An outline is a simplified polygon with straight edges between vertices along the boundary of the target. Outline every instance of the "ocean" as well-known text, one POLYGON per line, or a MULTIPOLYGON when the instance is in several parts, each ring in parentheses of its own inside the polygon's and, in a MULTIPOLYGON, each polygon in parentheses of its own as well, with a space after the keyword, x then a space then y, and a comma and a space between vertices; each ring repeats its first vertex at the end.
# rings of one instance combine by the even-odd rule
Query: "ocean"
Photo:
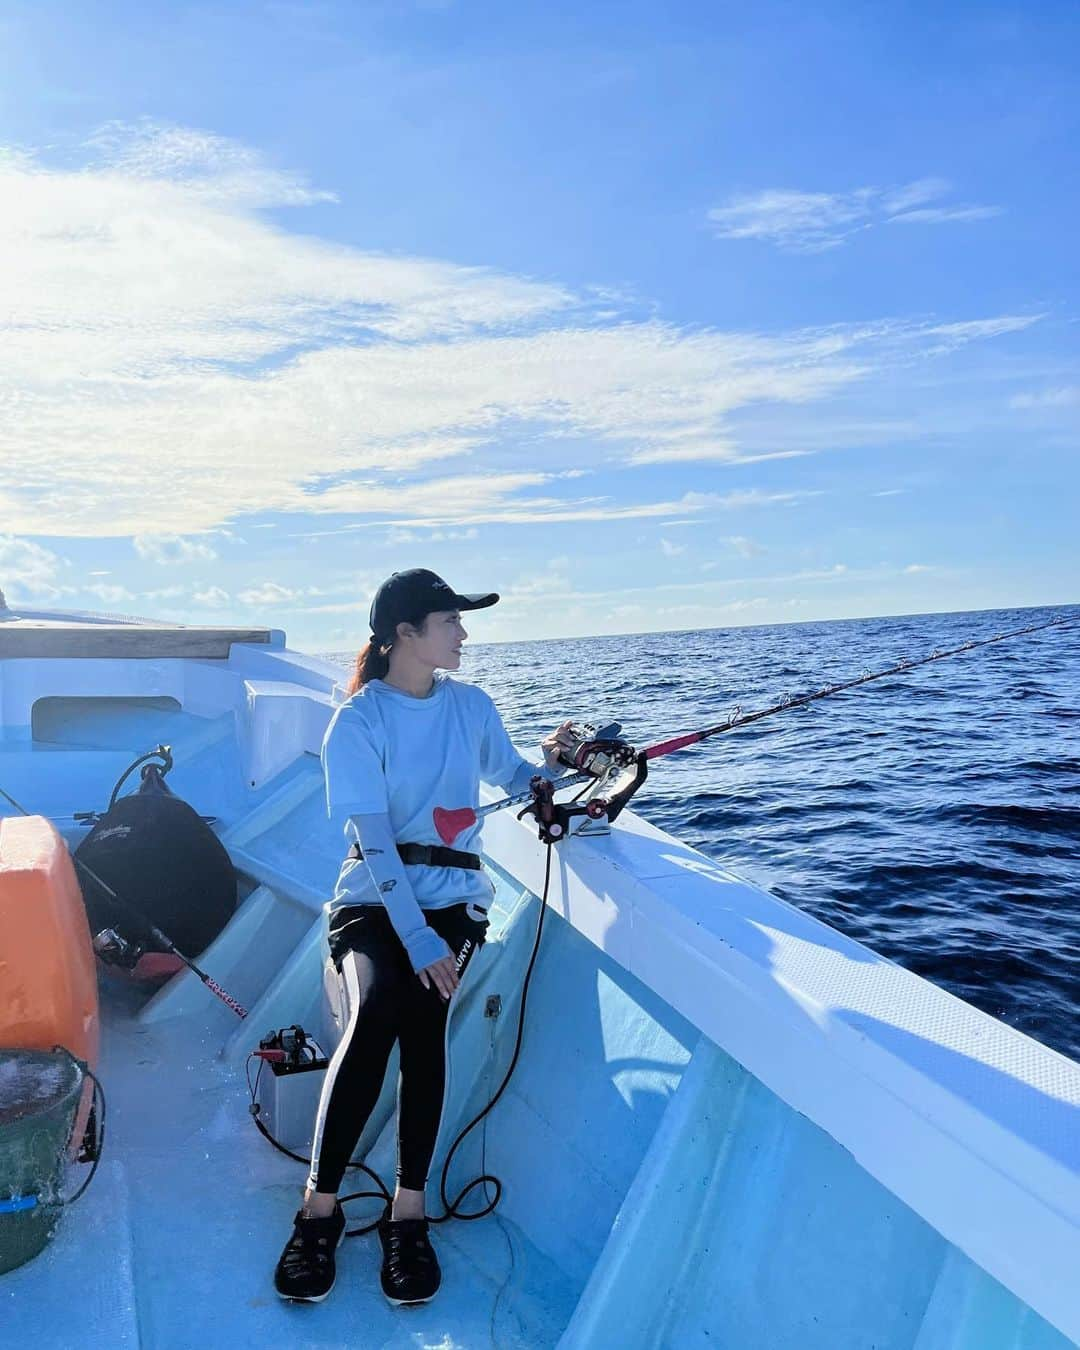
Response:
POLYGON ((490 692, 516 745, 539 762, 538 740, 567 717, 594 723, 621 721, 624 736, 639 747, 719 723, 737 706, 745 713, 880 669, 1057 616, 1074 623, 963 653, 731 731, 651 763, 649 779, 631 803, 637 813, 762 887, 1007 1023, 1076 1060, 1080 1053, 1080 606, 896 617, 486 645, 467 642, 459 675, 490 692))

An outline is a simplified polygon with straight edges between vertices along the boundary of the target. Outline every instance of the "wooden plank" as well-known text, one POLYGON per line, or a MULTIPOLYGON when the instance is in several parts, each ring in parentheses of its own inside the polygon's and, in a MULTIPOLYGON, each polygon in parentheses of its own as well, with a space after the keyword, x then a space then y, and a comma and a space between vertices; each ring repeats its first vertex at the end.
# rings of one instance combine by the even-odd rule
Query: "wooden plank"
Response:
POLYGON ((232 643, 269 644, 272 630, 262 628, 194 627, 92 624, 83 625, 39 626, 16 621, 0 625, 0 658, 90 658, 145 659, 167 657, 227 659, 232 643))

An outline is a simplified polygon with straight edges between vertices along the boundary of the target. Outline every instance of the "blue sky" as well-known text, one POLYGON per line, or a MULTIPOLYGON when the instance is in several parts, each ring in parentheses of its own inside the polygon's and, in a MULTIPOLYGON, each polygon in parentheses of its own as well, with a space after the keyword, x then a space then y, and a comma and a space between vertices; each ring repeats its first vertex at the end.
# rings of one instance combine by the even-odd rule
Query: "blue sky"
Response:
POLYGON ((409 4, 12 4, 0 16, 0 307, 10 318, 0 363, 0 580, 12 606, 105 609, 204 623, 271 622, 305 650, 341 650, 363 641, 372 589, 395 568, 430 565, 461 590, 498 588, 504 603, 474 619, 473 639, 490 641, 1076 601, 1080 355, 1076 258, 1079 13, 1074 6, 823 5, 481 4, 433 1, 409 4))

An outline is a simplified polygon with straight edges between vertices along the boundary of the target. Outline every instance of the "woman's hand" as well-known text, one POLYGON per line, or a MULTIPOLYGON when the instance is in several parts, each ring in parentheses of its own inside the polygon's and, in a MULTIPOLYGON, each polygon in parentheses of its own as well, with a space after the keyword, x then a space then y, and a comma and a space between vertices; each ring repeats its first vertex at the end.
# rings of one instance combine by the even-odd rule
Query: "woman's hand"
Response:
POLYGON ((553 772, 557 768, 566 768, 559 758, 560 750, 569 749, 573 742, 568 730, 572 725, 572 720, 568 719, 541 741, 541 747, 544 753, 546 767, 553 772))
POLYGON ((418 978, 426 989, 434 985, 444 1000, 449 1000, 459 983, 459 978, 453 956, 447 956, 419 971, 418 978))

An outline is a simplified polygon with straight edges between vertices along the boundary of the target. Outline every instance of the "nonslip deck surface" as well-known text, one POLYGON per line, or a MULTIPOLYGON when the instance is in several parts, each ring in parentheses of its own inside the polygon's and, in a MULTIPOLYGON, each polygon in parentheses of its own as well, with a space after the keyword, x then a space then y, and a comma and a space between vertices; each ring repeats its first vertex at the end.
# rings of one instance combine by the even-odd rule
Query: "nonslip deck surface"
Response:
POLYGON ((379 1289, 379 1246, 376 1234, 344 1241, 338 1253, 338 1283, 327 1301, 317 1305, 289 1305, 275 1296, 272 1269, 289 1234, 303 1179, 303 1167, 275 1153, 250 1124, 243 1075, 221 1063, 185 1018, 147 1027, 131 1020, 125 997, 106 989, 105 1051, 102 1071, 109 1106, 105 1159, 85 1196, 65 1214, 53 1242, 39 1258, 4 1277, 0 1290, 0 1319, 12 1344, 175 1350, 244 1345, 326 1347, 423 1347, 516 1350, 555 1344, 575 1301, 558 1269, 532 1247, 516 1225, 499 1217, 432 1227, 443 1271, 443 1287, 432 1304, 412 1309, 391 1308, 379 1289), (43 1286, 56 1296, 42 1300, 43 1286))

